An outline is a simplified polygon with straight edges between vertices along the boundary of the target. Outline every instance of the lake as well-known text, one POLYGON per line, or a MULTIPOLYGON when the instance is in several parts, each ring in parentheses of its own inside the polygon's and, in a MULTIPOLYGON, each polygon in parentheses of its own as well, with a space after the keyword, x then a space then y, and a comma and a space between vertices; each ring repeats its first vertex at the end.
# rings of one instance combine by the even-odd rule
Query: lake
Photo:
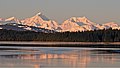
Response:
POLYGON ((64 47, 17 47, 11 46, 13 47, 5 46, 0 46, 0 68, 119 68, 120 66, 120 53, 112 52, 108 50, 117 50, 114 48, 115 49, 109 48, 76 48, 70 47, 72 48, 64 47))

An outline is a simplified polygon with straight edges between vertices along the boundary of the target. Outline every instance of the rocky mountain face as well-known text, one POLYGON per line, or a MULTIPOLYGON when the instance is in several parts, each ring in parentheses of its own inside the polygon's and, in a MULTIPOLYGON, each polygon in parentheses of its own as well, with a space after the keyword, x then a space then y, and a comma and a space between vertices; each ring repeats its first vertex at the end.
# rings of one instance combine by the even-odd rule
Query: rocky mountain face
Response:
POLYGON ((111 22, 103 24, 98 24, 91 21, 85 17, 72 17, 66 20, 60 25, 56 22, 55 21, 48 18, 40 12, 39 14, 38 12, 35 16, 28 18, 27 18, 23 20, 18 20, 17 18, 13 17, 6 19, 0 18, 0 29, 16 30, 20 31, 21 29, 22 27, 23 31, 25 30, 29 30, 37 32, 47 32, 45 33, 53 31, 58 32, 65 32, 67 31, 72 32, 85 31, 89 31, 100 30, 112 28, 112 29, 116 29, 120 30, 120 27, 117 23, 111 22), (12 26, 14 25, 15 27, 12 26), (7 27, 6 25, 7 23, 7 27), (23 26, 20 26, 21 25, 23 26), (11 26, 13 27, 10 27, 11 26), (9 27, 11 28, 8 28, 9 27), (20 30, 19 29, 20 27, 20 30))

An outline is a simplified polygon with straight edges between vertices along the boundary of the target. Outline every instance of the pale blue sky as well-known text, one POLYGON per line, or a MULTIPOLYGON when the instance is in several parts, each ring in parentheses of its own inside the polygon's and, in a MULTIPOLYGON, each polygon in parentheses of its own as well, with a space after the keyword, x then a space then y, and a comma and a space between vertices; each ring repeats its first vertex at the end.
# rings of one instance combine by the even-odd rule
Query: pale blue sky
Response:
POLYGON ((14 16, 20 19, 27 18, 25 17, 30 17, 34 15, 39 12, 41 12, 49 18, 54 20, 60 23, 69 18, 73 16, 81 16, 79 17, 85 16, 92 21, 98 23, 103 23, 110 22, 112 21, 120 24, 120 0, 0 0, 0 17, 4 18, 8 18, 9 17, 14 16))

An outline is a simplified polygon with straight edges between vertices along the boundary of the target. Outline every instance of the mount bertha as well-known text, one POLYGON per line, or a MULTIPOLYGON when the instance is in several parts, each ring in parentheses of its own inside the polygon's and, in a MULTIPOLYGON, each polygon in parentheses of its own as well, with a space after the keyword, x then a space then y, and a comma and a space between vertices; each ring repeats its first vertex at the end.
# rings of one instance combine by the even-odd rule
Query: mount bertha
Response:
POLYGON ((19 31, 23 31, 28 30, 38 32, 64 32, 68 31, 70 32, 85 31, 89 31, 93 30, 92 31, 96 30, 100 30, 112 28, 113 29, 118 29, 119 31, 120 27, 118 24, 117 24, 113 22, 111 22, 103 24, 98 24, 93 22, 89 20, 85 17, 71 17, 71 18, 64 21, 61 25, 59 24, 55 21, 48 18, 40 12, 38 13, 34 16, 29 18, 23 19, 25 20, 20 20, 14 17, 13 17, 6 19, 0 18, 0 29, 15 30, 19 31))

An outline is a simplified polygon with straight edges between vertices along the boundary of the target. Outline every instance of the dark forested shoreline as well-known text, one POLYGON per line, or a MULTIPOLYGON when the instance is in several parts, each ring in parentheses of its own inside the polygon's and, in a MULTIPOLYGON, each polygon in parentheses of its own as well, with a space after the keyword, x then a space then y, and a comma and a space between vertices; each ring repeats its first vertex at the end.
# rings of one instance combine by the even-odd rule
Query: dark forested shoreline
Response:
POLYGON ((108 29, 106 30, 97 30, 93 31, 77 32, 64 32, 58 33, 60 32, 48 33, 35 32, 29 31, 21 31, 5 30, 0 30, 0 41, 41 41, 48 42, 46 41, 53 42, 120 42, 120 30, 116 30, 108 29))

